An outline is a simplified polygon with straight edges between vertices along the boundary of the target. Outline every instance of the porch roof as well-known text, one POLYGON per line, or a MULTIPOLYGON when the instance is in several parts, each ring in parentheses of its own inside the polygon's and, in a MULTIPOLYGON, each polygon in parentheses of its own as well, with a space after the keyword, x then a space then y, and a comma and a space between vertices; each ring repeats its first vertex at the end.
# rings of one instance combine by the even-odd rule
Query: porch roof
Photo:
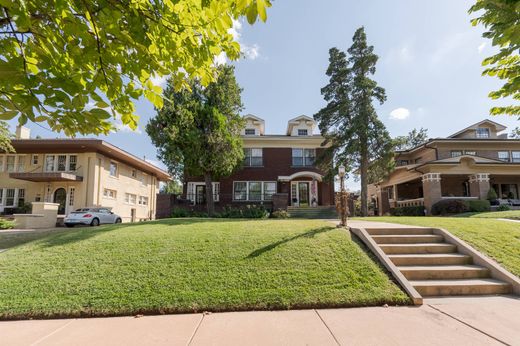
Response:
POLYGON ((74 174, 65 172, 36 172, 32 173, 28 172, 24 173, 18 172, 9 173, 9 178, 35 182, 43 182, 72 181, 83 181, 83 176, 78 176, 74 174))
POLYGON ((279 175, 278 180, 283 182, 287 182, 297 178, 308 177, 309 177, 321 182, 323 178, 324 177, 320 174, 315 172, 309 171, 300 171, 302 172, 297 172, 289 176, 280 176, 279 175))

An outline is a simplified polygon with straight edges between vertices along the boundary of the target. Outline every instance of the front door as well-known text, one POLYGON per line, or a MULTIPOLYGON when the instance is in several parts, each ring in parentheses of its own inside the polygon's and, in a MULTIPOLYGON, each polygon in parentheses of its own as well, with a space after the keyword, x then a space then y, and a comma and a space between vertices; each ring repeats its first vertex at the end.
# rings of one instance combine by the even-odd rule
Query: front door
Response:
POLYGON ((197 185, 195 186, 196 192, 196 201, 195 199, 196 204, 205 204, 205 186, 203 185, 197 185))
POLYGON ((309 206, 309 183, 307 182, 298 182, 298 186, 299 204, 301 206, 309 206))
POLYGON ((67 195, 66 190, 63 188, 59 188, 54 192, 53 201, 54 203, 58 203, 59 205, 58 210, 58 214, 64 214, 65 212, 66 203, 67 195))

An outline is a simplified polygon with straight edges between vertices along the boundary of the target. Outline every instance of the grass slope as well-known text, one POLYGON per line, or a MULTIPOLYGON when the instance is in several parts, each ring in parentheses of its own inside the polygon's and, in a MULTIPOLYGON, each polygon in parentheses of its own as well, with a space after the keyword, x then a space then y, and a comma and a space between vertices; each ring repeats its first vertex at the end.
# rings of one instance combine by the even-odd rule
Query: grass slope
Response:
POLYGON ((515 222, 473 217, 469 218, 453 217, 370 217, 365 220, 397 223, 401 224, 440 228, 444 228, 495 260, 512 273, 520 277, 520 224, 515 222))
POLYGON ((372 305, 379 304, 408 304, 408 298, 388 277, 385 273, 344 230, 335 229, 325 222, 304 220, 244 220, 174 219, 137 224, 77 229, 50 233, 10 236, 0 235, 0 248, 11 247, 0 255, 0 318, 56 317, 65 316, 101 316, 146 313, 165 313, 259 309, 276 309, 372 305))
POLYGON ((492 212, 472 213, 468 213, 468 215, 463 215, 465 214, 460 215, 463 217, 480 218, 492 218, 496 219, 500 218, 507 219, 520 220, 520 210, 512 210, 510 211, 496 211, 492 212))

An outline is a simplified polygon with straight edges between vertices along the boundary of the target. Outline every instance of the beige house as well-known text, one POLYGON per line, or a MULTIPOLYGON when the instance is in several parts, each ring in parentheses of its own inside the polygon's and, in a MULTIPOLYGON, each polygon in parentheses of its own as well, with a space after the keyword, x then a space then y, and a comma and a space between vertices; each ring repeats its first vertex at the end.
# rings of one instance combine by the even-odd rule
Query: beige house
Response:
POLYGON ((506 133, 502 133, 507 127, 490 120, 483 120, 445 138, 430 139, 425 143, 409 150, 396 152, 396 168, 386 179, 369 187, 369 194, 376 202, 378 214, 382 215, 388 212, 392 207, 423 206, 428 214, 434 202, 444 199, 486 199, 491 187, 495 190, 500 200, 510 204, 520 204, 520 140, 508 138, 506 133))
POLYGON ((15 208, 31 202, 51 202, 59 204, 58 214, 62 215, 80 207, 101 206, 110 208, 113 212, 121 216, 124 222, 154 219, 159 182, 170 180, 168 173, 146 162, 111 144, 99 139, 29 139, 28 129, 17 128, 17 139, 11 140, 16 153, 0 153, 0 213, 12 213, 15 208))

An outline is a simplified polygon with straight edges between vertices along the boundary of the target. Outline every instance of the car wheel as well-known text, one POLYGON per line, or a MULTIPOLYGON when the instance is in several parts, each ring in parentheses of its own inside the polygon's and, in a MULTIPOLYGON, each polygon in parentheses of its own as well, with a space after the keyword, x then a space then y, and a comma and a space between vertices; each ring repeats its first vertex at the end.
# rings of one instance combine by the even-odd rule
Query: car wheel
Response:
POLYGON ((98 218, 94 218, 91 222, 91 224, 89 225, 93 226, 97 226, 101 223, 99 223, 99 219, 98 218))
POLYGON ((65 223, 66 227, 70 228, 74 227, 74 224, 66 224, 65 223))
POLYGON ((121 218, 117 218, 115 221, 116 224, 121 223, 122 223, 122 219, 121 218))

